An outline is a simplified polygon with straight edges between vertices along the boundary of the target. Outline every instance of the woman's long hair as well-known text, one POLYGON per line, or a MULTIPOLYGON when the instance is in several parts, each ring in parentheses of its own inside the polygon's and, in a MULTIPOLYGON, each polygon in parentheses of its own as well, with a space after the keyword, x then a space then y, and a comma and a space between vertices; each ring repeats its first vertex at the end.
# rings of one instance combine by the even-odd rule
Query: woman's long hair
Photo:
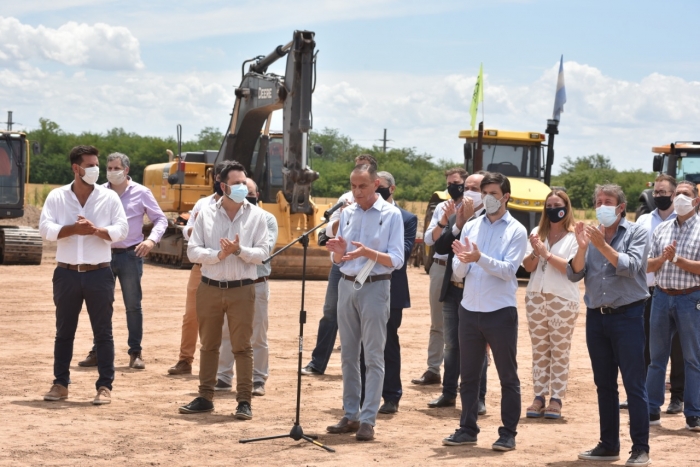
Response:
POLYGON ((551 224, 547 215, 546 214, 546 203, 549 198, 553 196, 556 196, 563 200, 567 211, 565 216, 561 222, 563 223, 565 231, 573 232, 575 223, 573 213, 573 211, 570 200, 566 192, 559 190, 554 190, 548 194, 545 200, 545 208, 544 206, 539 226, 538 235, 543 243, 551 230, 551 224))

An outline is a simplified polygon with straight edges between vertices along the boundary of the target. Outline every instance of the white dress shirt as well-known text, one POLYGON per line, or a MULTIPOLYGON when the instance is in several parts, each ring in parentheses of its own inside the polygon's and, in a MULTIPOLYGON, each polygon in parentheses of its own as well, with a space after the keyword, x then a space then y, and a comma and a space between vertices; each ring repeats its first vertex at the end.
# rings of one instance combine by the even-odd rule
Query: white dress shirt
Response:
POLYGON ((114 191, 96 184, 83 207, 72 189, 73 183, 52 190, 48 195, 43 206, 40 219, 40 234, 47 241, 57 241, 56 261, 74 265, 81 264, 98 264, 108 262, 112 260, 111 243, 123 240, 128 235, 128 222, 120 198, 114 191), (79 215, 93 223, 95 227, 106 228, 111 239, 108 241, 94 235, 73 235, 59 239, 58 236, 63 227, 75 224, 79 215))
MULTIPOLYGON (((337 209, 333 214, 332 213, 328 223, 325 228, 326 235, 330 238, 334 238, 336 236, 333 232, 333 225, 339 221, 341 213, 341 209, 337 209)), ((343 202, 347 204, 355 203, 354 196, 350 190, 339 197, 338 202, 343 202)))
MULTIPOLYGON (((435 228, 438 228, 438 223, 442 217, 444 213, 446 205, 448 200, 443 201, 437 205, 434 211, 430 222, 423 236, 424 242, 426 245, 431 246, 435 244, 435 240, 433 239, 432 234, 435 228)), ((445 261, 447 260, 449 255, 441 255, 434 252, 433 258, 445 261)))
POLYGON ((453 259, 453 269, 455 276, 466 279, 461 304, 466 310, 474 312, 492 312, 507 307, 517 307, 516 294, 518 286, 516 273, 524 257, 528 241, 527 232, 524 226, 507 212, 492 224, 487 215, 471 220, 464 227, 459 241, 470 246, 475 242, 482 254, 476 263, 462 263, 456 255, 453 259))
MULTIPOLYGON (((269 254, 271 255, 274 251, 278 236, 278 225, 275 216, 268 212, 263 210, 267 221, 268 239, 269 254)), ((269 276, 271 273, 271 262, 270 262, 256 266, 257 274, 257 278, 269 276)))
POLYGON ((194 227, 194 225, 197 215, 203 207, 214 204, 218 201, 215 198, 215 194, 199 199, 195 204, 193 208, 190 212, 190 215, 187 222, 185 227, 182 229, 184 240, 189 241, 190 236, 189 231, 190 227, 194 227))
MULTIPOLYGON (((647 229, 649 242, 651 252, 651 246, 653 242, 653 233, 660 224, 665 221, 674 219, 678 216, 674 210, 665 220, 661 218, 657 208, 651 212, 642 215, 634 222, 640 225, 647 229)), ((656 285, 656 273, 647 273, 647 284, 650 288, 656 285)))
POLYGON ((232 221, 231 221, 222 205, 223 198, 214 204, 204 207, 199 213, 195 222, 193 231, 189 241, 187 253, 191 262, 202 264, 202 276, 218 281, 231 281, 257 278, 256 265, 260 265, 269 255, 267 223, 265 211, 258 207, 252 205, 245 199, 232 221), (238 234, 241 251, 238 256, 230 254, 222 262, 217 256, 221 250, 220 239, 227 238, 234 241, 238 234))

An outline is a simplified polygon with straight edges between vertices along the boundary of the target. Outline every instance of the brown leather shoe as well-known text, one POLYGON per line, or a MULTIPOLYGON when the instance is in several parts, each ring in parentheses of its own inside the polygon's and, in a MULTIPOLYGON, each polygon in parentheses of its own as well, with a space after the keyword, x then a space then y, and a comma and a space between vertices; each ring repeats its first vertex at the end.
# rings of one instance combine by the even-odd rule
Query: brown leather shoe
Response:
POLYGON ((190 363, 185 360, 179 360, 177 364, 167 370, 170 375, 177 375, 192 374, 192 367, 190 363))
POLYGON ((360 427, 360 421, 350 421, 347 417, 343 417, 336 425, 328 426, 327 431, 328 433, 337 434, 346 433, 357 432, 360 427))
POLYGON ((68 388, 59 384, 53 384, 49 392, 44 395, 43 397, 45 401, 57 401, 68 398, 68 388))
POLYGON ((130 354, 130 360, 129 367, 133 369, 137 369, 141 370, 145 369, 145 364, 143 360, 140 352, 136 353, 130 354))
POLYGON ((101 386, 97 391, 97 393, 93 401, 93 405, 103 405, 111 403, 111 391, 107 387, 101 386))
POLYGON ((368 423, 361 423, 359 428, 356 434, 356 441, 369 441, 374 439, 374 430, 373 426, 368 423))
POLYGON ((79 367, 93 367, 97 366, 97 361, 96 352, 94 351, 90 351, 87 356, 84 360, 78 362, 79 367))
POLYGON ((441 377, 440 375, 430 371, 426 371, 419 379, 413 379, 411 382, 418 385, 426 385, 441 384, 441 377))

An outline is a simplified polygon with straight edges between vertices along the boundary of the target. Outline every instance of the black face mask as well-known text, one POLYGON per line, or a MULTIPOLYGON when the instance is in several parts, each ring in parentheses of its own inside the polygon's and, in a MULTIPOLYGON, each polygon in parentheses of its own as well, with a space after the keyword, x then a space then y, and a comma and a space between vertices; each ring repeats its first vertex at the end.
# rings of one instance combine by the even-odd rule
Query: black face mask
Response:
POLYGON ((464 189, 464 185, 462 184, 449 184, 447 188, 447 190, 452 199, 455 200, 462 198, 464 189))
POLYGON ((567 213, 567 209, 564 207, 556 207, 554 208, 547 208, 545 209, 547 217, 551 223, 557 223, 561 221, 565 217, 567 213))
POLYGON ((671 196, 659 196, 653 198, 656 205, 659 210, 664 211, 670 208, 672 203, 671 198, 671 196))
POLYGON ((217 180, 215 180, 214 183, 214 191, 217 195, 222 196, 224 195, 223 189, 221 187, 221 182, 217 180))
POLYGON ((388 187, 378 187, 375 193, 379 193, 386 202, 391 195, 390 188, 388 187))
POLYGON ((257 206, 257 199, 258 198, 249 196, 245 198, 249 203, 255 206, 257 206))

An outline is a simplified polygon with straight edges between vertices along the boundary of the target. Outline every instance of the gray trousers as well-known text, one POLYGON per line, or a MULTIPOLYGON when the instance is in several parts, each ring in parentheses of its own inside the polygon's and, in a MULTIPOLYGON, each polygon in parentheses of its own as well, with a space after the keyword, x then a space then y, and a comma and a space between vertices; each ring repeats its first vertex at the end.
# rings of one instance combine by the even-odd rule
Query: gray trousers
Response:
POLYGON ((429 299, 431 323, 428 347, 427 370, 439 375, 441 366, 443 362, 445 341, 444 338, 443 310, 443 305, 439 300, 444 278, 446 267, 433 262, 429 272, 430 281, 429 290, 429 299))
POLYGON ((381 401, 385 369, 384 364, 384 349, 386 341, 386 327, 390 312, 390 281, 386 280, 372 283, 365 283, 360 290, 354 290, 352 282, 341 278, 338 289, 338 327, 342 344, 341 349, 341 362, 343 381, 343 402, 346 418, 375 426, 377 414, 381 401), (361 409, 360 404, 362 387, 360 371, 360 359, 361 345, 364 345, 364 352, 366 369, 365 398, 361 409))

